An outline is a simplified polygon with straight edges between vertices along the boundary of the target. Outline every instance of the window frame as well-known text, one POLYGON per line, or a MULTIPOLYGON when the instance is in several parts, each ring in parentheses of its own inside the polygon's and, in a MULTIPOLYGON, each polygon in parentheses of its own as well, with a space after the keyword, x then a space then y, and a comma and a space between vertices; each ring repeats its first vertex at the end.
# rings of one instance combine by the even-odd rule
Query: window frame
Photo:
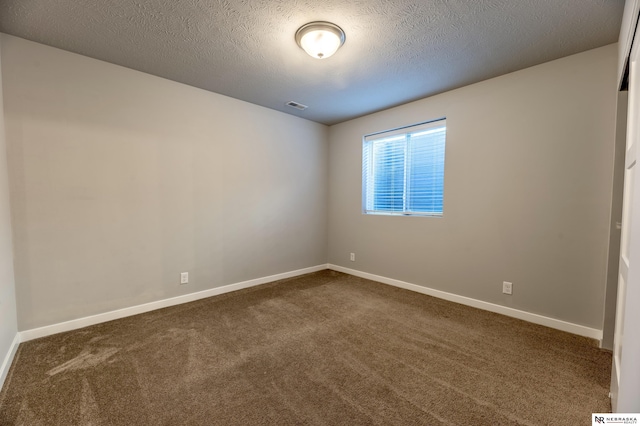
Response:
MULTIPOLYGON (((362 137, 362 198, 361 211, 363 215, 382 216, 426 217, 442 218, 444 215, 444 181, 446 166, 446 147, 447 123, 446 117, 436 119, 382 131, 367 134, 362 137), (406 135, 426 131, 440 127, 445 127, 445 138, 443 155, 442 188, 442 211, 438 212, 431 212, 411 211, 406 208, 408 203, 406 200, 408 189, 410 184, 407 178, 408 169, 406 158, 404 161, 404 178, 403 199, 404 211, 398 211, 372 210, 367 209, 367 201, 374 196, 373 188, 369 188, 368 181, 367 171, 372 169, 373 157, 372 153, 372 148, 369 147, 374 141, 393 137, 394 136, 406 135), (369 150, 369 164, 365 164, 365 150, 369 150)), ((405 157, 408 150, 408 146, 405 150, 405 157)))

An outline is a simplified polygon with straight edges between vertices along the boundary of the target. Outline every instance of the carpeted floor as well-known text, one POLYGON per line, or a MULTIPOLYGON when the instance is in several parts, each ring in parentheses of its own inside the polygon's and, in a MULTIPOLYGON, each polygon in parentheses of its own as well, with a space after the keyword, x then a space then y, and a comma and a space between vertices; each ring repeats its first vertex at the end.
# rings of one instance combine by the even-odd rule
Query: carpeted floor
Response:
POLYGON ((595 341, 332 271, 324 271, 106 323, 21 344, 0 396, 0 425, 330 425, 591 425, 591 413, 610 411, 608 395, 611 355, 598 349, 595 341))

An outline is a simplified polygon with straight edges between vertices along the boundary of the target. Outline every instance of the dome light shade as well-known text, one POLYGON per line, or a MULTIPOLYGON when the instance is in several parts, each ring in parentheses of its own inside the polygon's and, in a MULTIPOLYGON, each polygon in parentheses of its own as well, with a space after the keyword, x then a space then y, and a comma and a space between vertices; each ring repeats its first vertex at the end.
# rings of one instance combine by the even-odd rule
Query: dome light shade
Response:
POLYGON ((318 59, 324 59, 332 56, 345 41, 345 33, 341 28, 334 24, 327 22, 311 22, 300 27, 297 31, 295 37, 296 41, 300 47, 304 50, 311 56, 318 59))

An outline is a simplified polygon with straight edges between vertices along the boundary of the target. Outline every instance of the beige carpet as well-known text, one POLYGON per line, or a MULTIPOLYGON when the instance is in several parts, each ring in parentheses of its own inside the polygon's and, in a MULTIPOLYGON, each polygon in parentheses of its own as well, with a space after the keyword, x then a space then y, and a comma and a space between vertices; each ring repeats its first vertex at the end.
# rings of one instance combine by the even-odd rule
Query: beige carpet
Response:
POLYGON ((323 271, 36 340, 21 344, 0 396, 0 425, 319 425, 591 425, 591 413, 609 411, 610 354, 599 350, 591 340, 332 271, 323 271))

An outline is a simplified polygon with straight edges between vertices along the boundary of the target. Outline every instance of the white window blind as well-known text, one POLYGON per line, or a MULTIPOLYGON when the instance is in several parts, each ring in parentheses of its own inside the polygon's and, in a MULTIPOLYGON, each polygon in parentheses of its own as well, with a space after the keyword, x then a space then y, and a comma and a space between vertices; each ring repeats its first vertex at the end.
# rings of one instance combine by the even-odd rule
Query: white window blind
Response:
POLYGON ((444 167, 446 131, 446 120, 440 120, 433 122, 425 123, 396 130, 365 136, 363 146, 363 209, 365 213, 380 214, 420 215, 442 216, 443 211, 444 167))

